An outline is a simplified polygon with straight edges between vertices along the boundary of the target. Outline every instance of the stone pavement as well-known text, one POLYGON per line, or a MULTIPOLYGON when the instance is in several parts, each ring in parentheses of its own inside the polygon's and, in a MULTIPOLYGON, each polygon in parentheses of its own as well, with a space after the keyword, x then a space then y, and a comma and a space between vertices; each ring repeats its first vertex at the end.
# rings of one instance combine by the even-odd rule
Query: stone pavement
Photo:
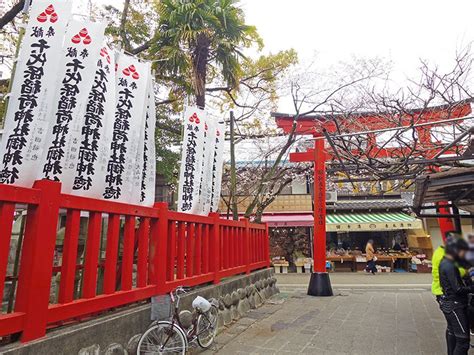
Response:
MULTIPOLYGON (((401 288, 418 289, 424 289, 429 290, 431 286, 431 274, 427 273, 379 273, 375 275, 376 276, 360 272, 358 273, 344 273, 331 273, 330 277, 333 288, 340 289, 369 289, 375 287, 378 289, 397 289, 401 288)), ((309 281, 309 274, 275 274, 277 280, 277 284, 282 291, 288 291, 295 290, 306 291, 309 281)))
POLYGON ((233 354, 382 354, 445 354, 444 335, 445 321, 429 291, 422 288, 405 288, 406 284, 425 284, 428 279, 421 282, 405 274, 405 282, 386 290, 386 281, 377 280, 377 276, 360 275, 380 283, 365 283, 368 287, 361 290, 355 288, 344 291, 334 288, 337 296, 325 298, 310 297, 299 291, 277 295, 260 308, 249 312, 246 316, 222 331, 217 338, 214 348, 204 353, 233 354))

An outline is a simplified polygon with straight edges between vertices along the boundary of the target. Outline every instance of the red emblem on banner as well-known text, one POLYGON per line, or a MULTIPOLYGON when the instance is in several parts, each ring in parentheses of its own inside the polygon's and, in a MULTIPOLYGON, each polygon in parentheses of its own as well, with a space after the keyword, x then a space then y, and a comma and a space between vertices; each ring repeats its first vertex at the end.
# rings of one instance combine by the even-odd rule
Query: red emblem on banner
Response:
POLYGON ((106 58, 107 61, 110 65, 111 61, 111 60, 107 50, 105 47, 103 47, 100 52, 100 54, 101 56, 106 58))
POLYGON ((54 23, 58 20, 58 16, 52 4, 51 4, 44 10, 46 11, 41 12, 37 17, 38 22, 44 23, 45 22, 49 19, 50 23, 54 23))
POLYGON ((128 67, 124 69, 123 69, 122 73, 126 76, 130 76, 131 75, 133 79, 137 80, 139 79, 139 75, 137 71, 136 70, 135 66, 133 64, 128 67))
POLYGON ((196 113, 194 113, 189 119, 190 122, 195 122, 197 124, 201 123, 200 122, 200 120, 196 113))
POLYGON ((83 44, 87 45, 91 43, 91 38, 88 34, 88 30, 86 28, 82 28, 79 33, 73 36, 71 40, 74 44, 79 44, 82 40, 83 44))

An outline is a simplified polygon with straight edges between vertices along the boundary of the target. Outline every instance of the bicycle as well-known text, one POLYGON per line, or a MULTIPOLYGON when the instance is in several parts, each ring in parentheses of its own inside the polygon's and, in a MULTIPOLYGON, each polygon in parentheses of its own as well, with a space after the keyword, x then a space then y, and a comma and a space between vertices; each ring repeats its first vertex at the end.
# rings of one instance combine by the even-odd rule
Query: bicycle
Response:
POLYGON ((179 312, 179 304, 180 298, 186 291, 184 287, 178 287, 175 291, 170 292, 172 306, 171 311, 171 317, 169 321, 155 321, 151 325, 140 338, 137 350, 137 355, 168 354, 185 354, 190 344, 196 341, 201 348, 206 349, 211 346, 217 333, 217 326, 218 310, 216 306, 200 296, 196 297, 192 304, 193 308, 191 324, 188 328, 184 325, 179 312))

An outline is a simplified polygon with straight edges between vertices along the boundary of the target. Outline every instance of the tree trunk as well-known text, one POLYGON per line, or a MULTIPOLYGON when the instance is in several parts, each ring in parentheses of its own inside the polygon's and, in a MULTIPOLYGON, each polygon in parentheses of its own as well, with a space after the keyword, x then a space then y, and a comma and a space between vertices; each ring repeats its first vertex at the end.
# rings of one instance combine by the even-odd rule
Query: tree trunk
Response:
POLYGON ((207 65, 209 53, 210 39, 206 35, 202 34, 198 36, 196 42, 196 46, 192 58, 193 65, 194 87, 196 102, 197 107, 205 108, 206 75, 207 77, 207 65))
POLYGON ((238 220, 238 211, 236 191, 236 172, 235 149, 235 142, 234 121, 235 117, 233 111, 230 111, 230 170, 230 194, 231 200, 230 198, 231 203, 230 204, 232 212, 233 218, 234 220, 238 220))

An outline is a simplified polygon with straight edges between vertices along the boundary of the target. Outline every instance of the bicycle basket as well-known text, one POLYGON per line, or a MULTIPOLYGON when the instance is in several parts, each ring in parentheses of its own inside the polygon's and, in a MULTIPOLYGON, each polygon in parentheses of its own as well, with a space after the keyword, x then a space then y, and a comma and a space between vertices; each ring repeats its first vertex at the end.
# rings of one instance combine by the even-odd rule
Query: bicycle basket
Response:
POLYGON ((197 310, 204 313, 208 311, 211 307, 211 303, 207 300, 204 298, 200 296, 198 296, 193 300, 192 305, 192 307, 197 310))

